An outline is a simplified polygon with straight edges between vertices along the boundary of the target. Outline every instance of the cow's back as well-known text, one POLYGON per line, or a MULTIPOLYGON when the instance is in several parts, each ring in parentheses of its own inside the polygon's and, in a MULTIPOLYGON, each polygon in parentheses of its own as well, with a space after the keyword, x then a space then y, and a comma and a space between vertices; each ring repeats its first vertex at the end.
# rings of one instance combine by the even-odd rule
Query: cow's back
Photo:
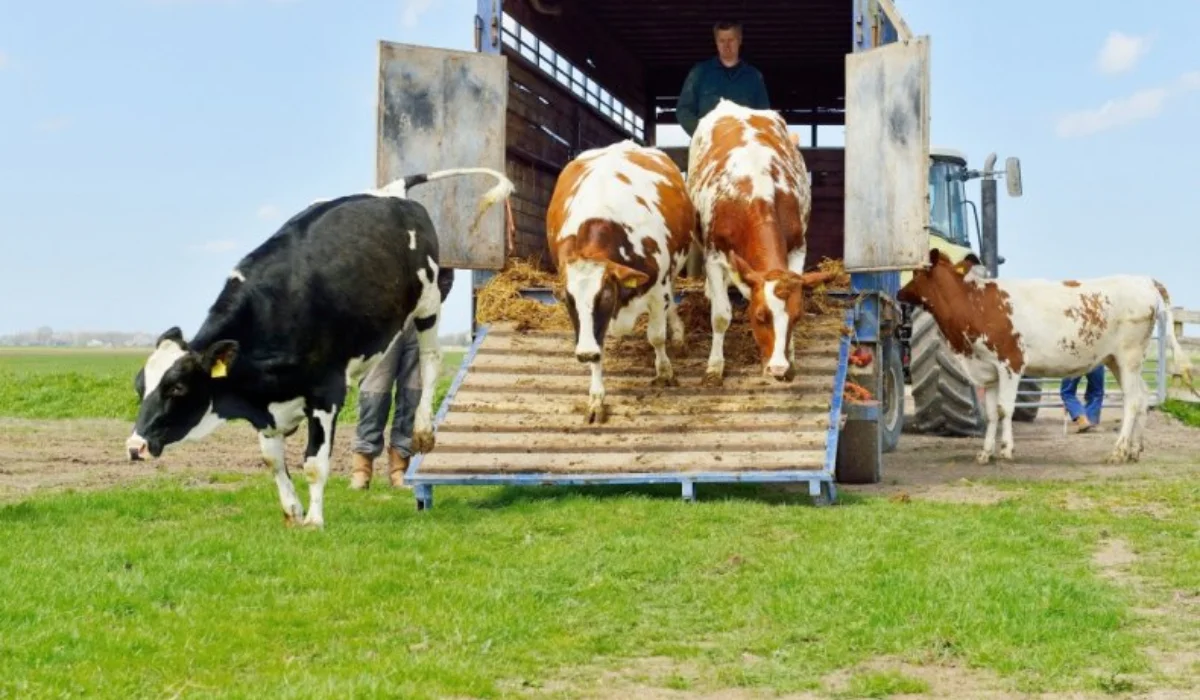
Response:
POLYGON ((436 275, 438 244, 429 215, 420 204, 409 200, 368 195, 356 195, 313 205, 290 220, 273 236, 241 260, 211 310, 207 323, 224 326, 246 346, 264 355, 337 364, 350 358, 378 352, 400 329, 421 295, 423 276, 436 275))
POLYGON ((568 239, 578 236, 584 223, 594 220, 609 221, 628 232, 631 252, 639 257, 652 254, 651 248, 673 255, 687 250, 695 222, 695 212, 679 168, 661 150, 639 146, 630 140, 600 148, 584 151, 564 168, 555 186, 547 212, 547 238, 553 251, 568 239))
POLYGON ((726 228, 740 228, 767 220, 773 222, 783 236, 789 251, 803 246, 811 211, 811 193, 804 159, 789 137, 784 120, 774 111, 749 109, 723 99, 698 125, 689 148, 689 169, 688 188, 706 235, 730 235, 726 228))
POLYGON ((992 281, 1006 295, 999 311, 1011 315, 1013 332, 1020 335, 1029 373, 1056 376, 1074 362, 1089 370, 1096 362, 1094 356, 1104 357, 1130 343, 1145 348, 1153 331, 1160 303, 1158 289, 1152 277, 1132 275, 1114 275, 1105 277, 1077 280, 1002 279, 992 281))

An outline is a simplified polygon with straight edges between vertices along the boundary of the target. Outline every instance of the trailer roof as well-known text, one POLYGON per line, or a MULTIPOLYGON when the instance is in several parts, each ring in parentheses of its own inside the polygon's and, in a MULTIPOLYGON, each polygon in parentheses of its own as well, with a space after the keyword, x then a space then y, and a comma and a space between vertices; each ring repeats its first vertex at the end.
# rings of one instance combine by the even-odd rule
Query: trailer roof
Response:
POLYGON ((587 0, 586 13, 599 22, 644 65, 647 91, 656 99, 659 123, 675 123, 674 102, 688 71, 697 62, 716 54, 711 26, 719 20, 741 21, 744 30, 742 57, 763 72, 773 108, 782 111, 790 123, 842 123, 845 54, 852 52, 853 0, 656 0, 587 0), (833 114, 813 114, 819 110, 833 114))

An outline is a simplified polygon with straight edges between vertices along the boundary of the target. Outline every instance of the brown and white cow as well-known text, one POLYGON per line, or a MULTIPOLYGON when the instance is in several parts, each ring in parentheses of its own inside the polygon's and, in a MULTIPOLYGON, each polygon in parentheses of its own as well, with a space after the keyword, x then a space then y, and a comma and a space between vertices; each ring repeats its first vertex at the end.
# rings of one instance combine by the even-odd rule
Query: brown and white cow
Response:
POLYGON ((587 421, 604 421, 604 387, 602 379, 602 350, 610 322, 615 335, 628 335, 642 313, 649 313, 647 336, 656 353, 656 385, 677 386, 673 368, 665 350, 668 327, 674 344, 683 344, 683 326, 673 299, 673 278, 680 272, 695 236, 696 216, 678 167, 664 152, 626 141, 583 152, 565 167, 558 179, 547 212, 547 239, 565 288, 567 308, 574 328, 576 358, 590 366, 592 376, 587 421))
MULTIPOLYGON (((956 266, 942 251, 930 250, 930 268, 915 271, 912 280, 899 291, 898 300, 920 306, 930 312, 970 380, 985 389, 985 407, 988 421, 982 450, 976 460, 987 464, 995 453, 997 424, 1002 422, 999 458, 1013 459, 1012 414, 1022 376, 1079 377, 1102 363, 1116 376, 1123 394, 1123 416, 1120 432, 1108 462, 1136 461, 1143 450, 1143 433, 1149 393, 1141 375, 1145 352, 1160 312, 1166 313, 1168 330, 1173 326, 1167 291, 1161 283, 1147 276, 1119 275, 1083 280, 1002 279, 992 280, 972 272, 980 261, 972 253, 956 266)), ((1177 370, 1190 380, 1191 363, 1171 331, 1167 332, 1177 370)))
POLYGON ((701 244, 705 258, 706 294, 710 301, 713 333, 712 344, 704 384, 721 386, 724 372, 724 337, 733 316, 728 290, 731 281, 749 301, 748 317, 766 374, 780 380, 790 380, 794 373, 793 331, 798 318, 803 314, 803 299, 806 234, 811 211, 811 192, 804 159, 788 134, 784 120, 775 111, 750 109, 724 99, 699 122, 690 145, 688 189, 701 221, 701 244))

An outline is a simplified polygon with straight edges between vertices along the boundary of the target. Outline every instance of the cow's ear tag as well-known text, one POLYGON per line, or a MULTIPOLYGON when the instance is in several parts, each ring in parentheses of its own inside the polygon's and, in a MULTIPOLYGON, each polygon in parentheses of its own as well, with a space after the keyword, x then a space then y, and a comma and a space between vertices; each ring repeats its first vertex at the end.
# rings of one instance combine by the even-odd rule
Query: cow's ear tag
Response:
POLYGON ((211 376, 214 378, 222 378, 227 376, 227 366, 222 360, 218 359, 214 361, 211 370, 211 376))
POLYGON ((632 289, 638 287, 638 281, 635 276, 630 276, 625 278, 622 282, 624 287, 632 289))

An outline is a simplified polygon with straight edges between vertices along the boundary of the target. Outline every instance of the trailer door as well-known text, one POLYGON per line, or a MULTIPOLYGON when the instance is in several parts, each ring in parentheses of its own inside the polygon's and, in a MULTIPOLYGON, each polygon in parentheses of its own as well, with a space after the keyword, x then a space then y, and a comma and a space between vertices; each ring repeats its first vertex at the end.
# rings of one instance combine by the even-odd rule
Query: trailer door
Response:
MULTIPOLYGON (((462 167, 486 167, 505 173, 505 117, 507 105, 507 68, 504 56, 418 46, 382 41, 379 46, 379 91, 377 121, 377 186, 408 175, 462 167)), ((504 207, 495 205, 484 214, 475 233, 467 236, 482 194, 497 183, 490 176, 471 174, 415 186, 409 197, 427 207, 439 237, 442 267, 491 270, 502 270, 505 254, 504 207)))
POLYGON ((914 269, 928 264, 929 84, 929 38, 918 37, 846 55, 845 132, 845 266, 850 272, 914 269))

